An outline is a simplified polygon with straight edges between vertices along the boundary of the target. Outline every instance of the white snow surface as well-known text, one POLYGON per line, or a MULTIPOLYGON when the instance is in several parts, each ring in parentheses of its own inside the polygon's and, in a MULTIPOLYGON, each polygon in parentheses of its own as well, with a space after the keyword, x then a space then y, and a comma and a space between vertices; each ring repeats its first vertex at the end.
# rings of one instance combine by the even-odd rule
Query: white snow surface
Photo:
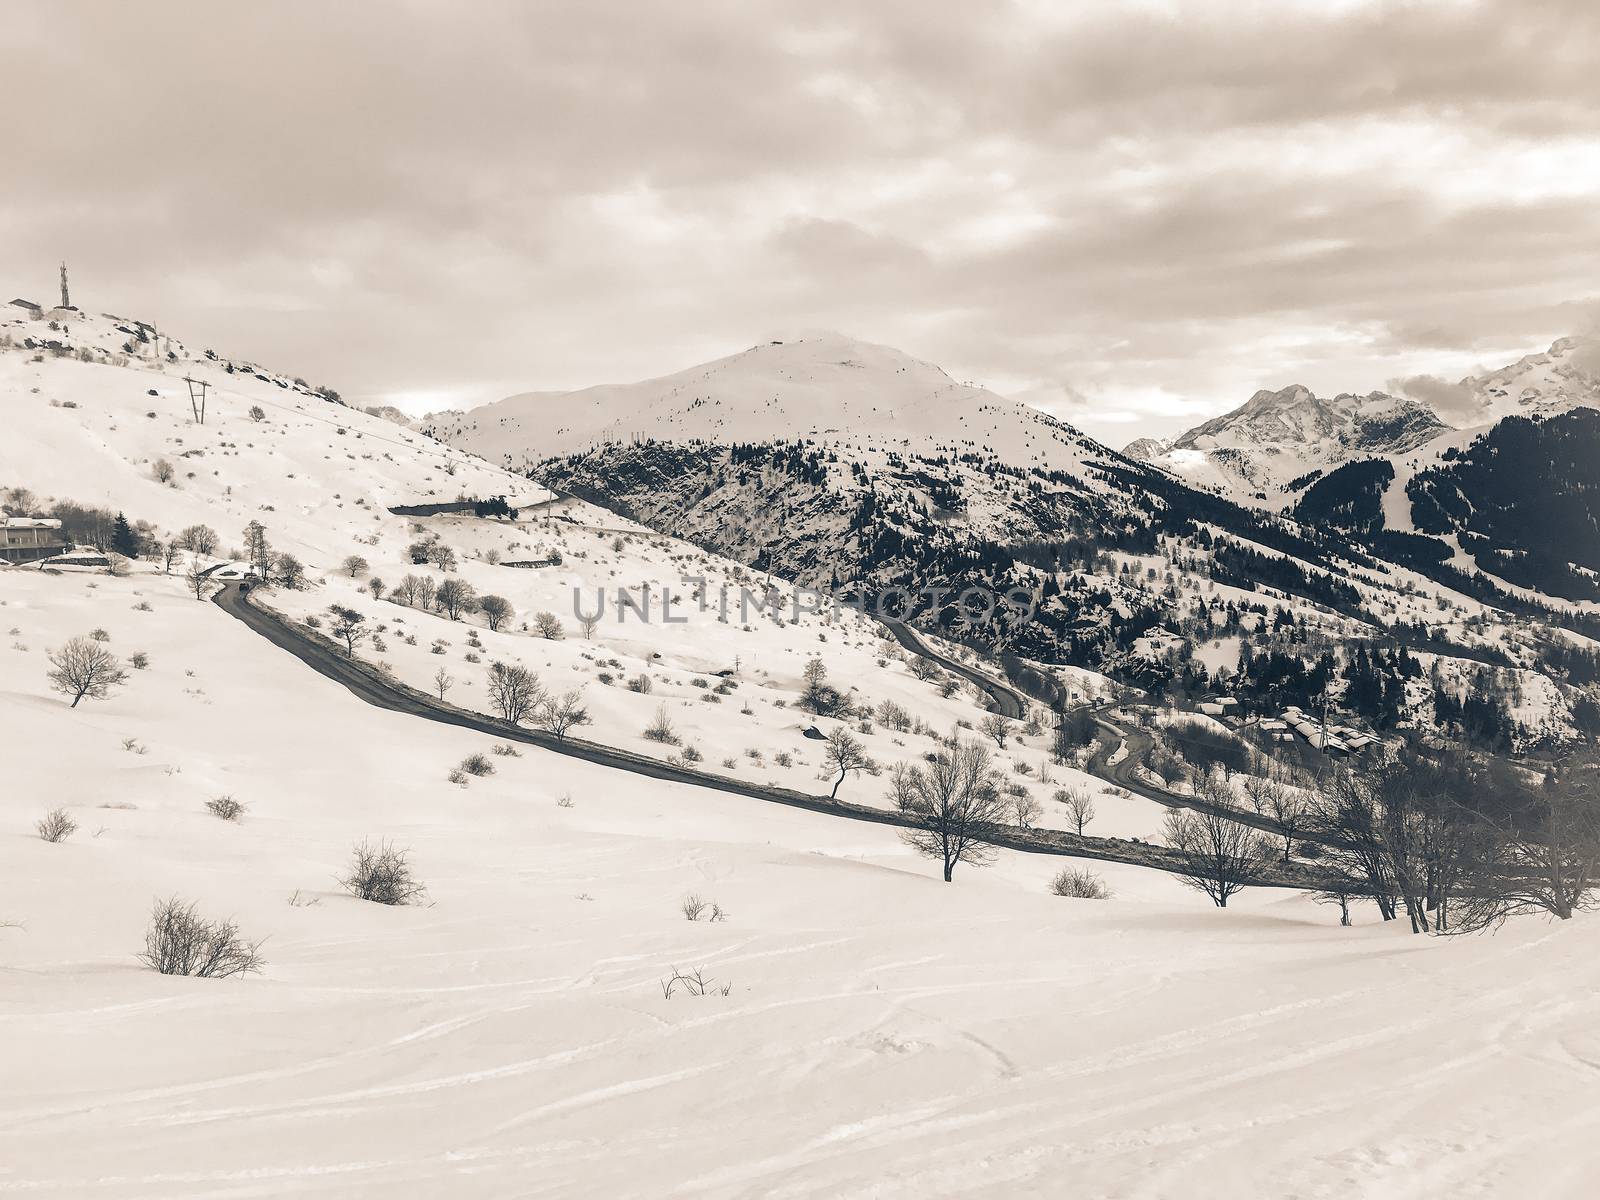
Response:
MULTIPOLYGON (((628 1195, 759 1196, 1588 1196, 1600 1166, 1593 1078, 1600 1059, 1600 924, 1517 921, 1492 938, 1418 939, 1358 908, 1353 929, 1302 895, 1250 889, 1222 911, 1157 871, 1010 853, 947 884, 891 830, 616 772, 524 746, 516 757, 490 755, 494 738, 369 707, 144 562, 128 578, 8 568, 0 578, 0 1195, 148 1197, 628 1195), (162 977, 136 961, 153 900, 176 895, 264 940, 264 973, 231 981, 162 977), (118 656, 150 656, 112 696, 72 708, 46 685, 46 651, 98 628, 118 656), (335 881, 363 837, 410 847, 429 904, 389 909, 353 899, 335 881), (1105 903, 1058 899, 1046 885, 1065 865, 1090 867, 1116 894, 1105 903), (60 845, 33 836, 33 822, 60 805, 80 827, 60 845), (711 977, 710 996, 661 995, 674 968, 711 977), (489 755, 496 773, 456 787, 445 776, 469 753, 489 755), (727 920, 686 922, 679 905, 692 892, 721 904, 727 920), (206 801, 228 793, 248 806, 237 824, 208 815, 206 801)), ((447 664, 468 707, 481 705, 484 662, 517 656, 559 688, 582 686, 596 723, 583 734, 642 750, 641 722, 663 703, 713 767, 824 791, 795 701, 804 660, 820 654, 838 687, 901 703, 941 732, 981 715, 966 692, 942 699, 857 619, 615 625, 548 643, 519 626, 574 587, 633 586, 685 571, 737 582, 749 571, 577 503, 513 524, 395 518, 384 507, 503 492, 524 507, 545 494, 525 481, 383 420, 335 406, 267 370, 233 371, 173 343, 175 361, 111 363, 0 350, 0 484, 121 509, 168 532, 204 520, 232 544, 251 517, 307 561, 310 588, 269 598, 297 618, 351 603, 385 626, 385 649, 361 648, 415 683, 447 664), (372 599, 338 565, 353 551, 394 584, 419 523, 458 547, 461 577, 510 598, 519 616, 500 634, 372 599), (716 705, 692 681, 740 658, 739 685, 716 705), (205 426, 190 418, 183 373, 215 381, 205 426), (561 568, 519 572, 486 558, 555 549, 561 568), (599 683, 600 658, 620 677, 650 672, 650 696, 599 683), (178 467, 172 485, 154 480, 156 458, 178 467)), ((1057 786, 1096 790, 1095 834, 1151 838, 1165 810, 1059 766, 1040 784, 1046 741, 1016 728, 999 762, 1047 806, 1057 786)), ((68 318, 73 345, 114 354, 123 337, 100 317, 68 318)), ((877 729, 863 738, 882 763, 926 751, 931 739, 877 729)), ((854 777, 841 795, 881 797, 883 780, 854 777)))
POLYGON ((1493 938, 1414 939, 1362 912, 1352 930, 1300 896, 1254 891, 1218 911, 1158 873, 1094 864, 1118 894, 1106 903, 1058 900, 1044 886, 1059 861, 1011 854, 946 886, 889 831, 617 774, 529 749, 465 791, 441 783, 446 767, 492 739, 368 708, 167 579, 21 575, 1 584, 13 645, 0 652, 0 719, 16 747, 0 807, 5 917, 21 926, 0 931, 0 1057, 9 1083, 0 1102, 0 1193, 128 1197, 334 1195, 1061 1195, 1063 1188, 1092 1195, 1581 1196, 1600 1167, 1590 1097, 1600 1041, 1591 1001, 1600 979, 1596 924, 1519 922, 1493 938), (266 939, 263 975, 223 982, 158 976, 135 963, 150 901, 176 893, 266 939), (119 651, 148 650, 153 665, 107 701, 70 710, 43 686, 43 648, 96 624, 119 651), (431 905, 391 909, 355 901, 334 884, 354 840, 385 836, 411 848, 431 905), (728 996, 662 998, 660 982, 676 966, 733 985, 728 996), (82 828, 59 846, 28 836, 29 823, 60 803, 82 828), (692 891, 724 906, 726 922, 685 922, 678 901, 692 891), (203 802, 227 792, 250 805, 236 825, 206 815, 203 802))

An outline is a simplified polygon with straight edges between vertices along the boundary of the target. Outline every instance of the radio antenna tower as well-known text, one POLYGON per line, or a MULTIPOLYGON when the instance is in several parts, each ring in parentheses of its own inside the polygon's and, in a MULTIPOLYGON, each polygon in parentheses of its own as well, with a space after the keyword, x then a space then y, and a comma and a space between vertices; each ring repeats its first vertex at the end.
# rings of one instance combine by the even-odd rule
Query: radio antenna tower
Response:
POLYGON ((63 260, 60 267, 60 293, 61 297, 60 306, 64 309, 71 307, 70 302, 68 284, 68 274, 66 265, 63 260))

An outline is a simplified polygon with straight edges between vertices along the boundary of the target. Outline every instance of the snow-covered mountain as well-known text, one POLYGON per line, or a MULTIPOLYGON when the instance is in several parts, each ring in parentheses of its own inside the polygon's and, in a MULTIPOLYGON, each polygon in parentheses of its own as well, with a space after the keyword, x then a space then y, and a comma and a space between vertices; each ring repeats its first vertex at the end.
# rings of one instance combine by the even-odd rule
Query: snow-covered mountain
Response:
POLYGON ((1589 336, 1558 338, 1547 351, 1528 355, 1498 370, 1462 379, 1457 387, 1469 398, 1464 408, 1470 418, 1461 424, 1487 425, 1511 415, 1545 416, 1579 407, 1600 408, 1600 338, 1589 336))
POLYGON ((1273 493, 1306 474, 1357 457, 1405 453, 1450 429, 1426 404, 1377 392, 1362 396, 1344 393, 1331 398, 1320 398, 1304 386, 1295 385, 1276 391, 1260 390, 1238 409, 1199 425, 1176 438, 1165 452, 1152 456, 1154 462, 1197 484, 1219 485, 1232 493, 1273 493))
POLYGON ((1154 463, 1196 485, 1211 487, 1238 498, 1280 503, 1288 486, 1362 457, 1400 458, 1421 450, 1425 460, 1461 444, 1508 416, 1547 416, 1579 406, 1600 407, 1600 339, 1569 337, 1557 340, 1546 352, 1528 355, 1500 369, 1452 382, 1434 379, 1409 380, 1411 396, 1342 393, 1326 400, 1302 385, 1258 391, 1241 407, 1194 427, 1167 444, 1144 438, 1130 444, 1123 453, 1154 463))
POLYGON ((1029 406, 953 378, 937 366, 892 348, 830 333, 759 344, 739 353, 656 379, 562 393, 528 392, 471 411, 431 414, 417 426, 450 443, 511 467, 590 449, 601 444, 652 440, 674 443, 703 441, 726 444, 809 440, 827 445, 893 447, 951 454, 986 451, 1015 466, 1079 472, 1086 466, 1115 460, 1114 453, 1076 429, 1029 406))
POLYGON ((1137 461, 1154 462, 1172 448, 1171 440, 1148 437, 1141 437, 1128 443, 1122 450, 1124 457, 1137 461))

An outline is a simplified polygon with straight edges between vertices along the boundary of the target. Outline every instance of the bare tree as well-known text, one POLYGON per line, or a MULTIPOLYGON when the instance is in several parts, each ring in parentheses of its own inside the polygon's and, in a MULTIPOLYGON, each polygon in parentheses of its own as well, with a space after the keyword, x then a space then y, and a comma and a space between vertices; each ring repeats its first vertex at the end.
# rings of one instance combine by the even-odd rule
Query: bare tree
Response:
POLYGON ((478 606, 485 618, 490 630, 495 632, 504 623, 512 619, 514 614, 513 606, 503 597, 493 594, 481 596, 478 606))
POLYGON ((434 609, 437 596, 437 586, 432 576, 420 576, 418 580, 415 602, 415 606, 424 610, 434 609))
POLYGON ((446 543, 439 541, 431 544, 427 551, 427 560, 440 570, 446 572, 454 570, 456 566, 456 557, 452 548, 446 543))
POLYGON ((60 649, 49 654, 48 659, 52 666, 47 677, 56 691, 72 698, 71 707, 75 708, 83 698, 101 699, 106 697, 112 687, 126 682, 128 676, 117 657, 92 638, 77 637, 70 640, 60 649))
POLYGON ((185 528, 178 536, 178 543, 193 554, 209 556, 216 554, 220 540, 215 530, 205 524, 196 524, 185 528))
POLYGON ((535 724, 556 736, 558 740, 563 740, 572 729, 589 724, 591 719, 583 702, 582 689, 573 689, 558 697, 551 697, 543 703, 535 717, 535 724))
POLYGON ((543 703, 546 693, 536 674, 519 664, 496 662, 489 667, 488 682, 490 699, 503 720, 512 725, 521 724, 543 703))
POLYGON ((202 566, 200 558, 196 555, 191 557, 190 563, 185 575, 185 581, 192 589, 197 600, 203 600, 205 587, 209 577, 207 569, 202 566))
POLYGON ((272 555, 272 564, 282 585, 291 589, 297 589, 305 582, 305 568, 297 557, 287 552, 282 552, 272 555))
POLYGON ((576 618, 585 639, 591 639, 600 622, 599 614, 580 613, 576 618))
POLYGON ((1073 826, 1076 833, 1081 837, 1086 827, 1096 815, 1096 808, 1089 791, 1081 786, 1058 790, 1054 795, 1054 799, 1065 806, 1068 820, 1073 826))
POLYGON ((1010 794, 1010 800, 1013 820, 1016 825, 1024 829, 1030 829, 1036 824, 1043 812, 1042 805, 1025 789, 1018 789, 1010 794))
POLYGON ((347 656, 353 658, 354 645, 363 641, 369 636, 370 631, 365 628, 366 615, 358 611, 338 604, 334 604, 329 607, 328 612, 332 622, 330 631, 334 637, 345 641, 347 648, 347 656))
POLYGON ((408 606, 416 606, 419 593, 423 583, 423 578, 413 573, 407 573, 395 587, 395 596, 408 606))
POLYGON ((923 855, 942 860, 944 881, 950 882, 957 863, 981 865, 993 860, 992 830, 1005 820, 1005 805, 987 748, 977 743, 957 743, 921 765, 898 764, 894 769, 890 794, 900 812, 912 820, 912 826, 901 834, 908 844, 923 855))
POLYGON ((563 637, 564 631, 560 620, 553 612, 542 611, 535 615, 535 630, 541 637, 551 640, 559 640, 563 637))
POLYGON ((1493 820, 1482 818, 1454 927, 1457 932, 1494 928, 1510 916, 1540 912, 1562 920, 1596 906, 1595 890, 1600 887, 1600 760, 1591 751, 1560 764, 1548 774, 1542 786, 1532 791, 1519 810, 1493 820))
POLYGON ((164 574, 170 575, 182 551, 182 546, 176 537, 161 544, 160 548, 164 574))
POLYGON ((839 776, 834 782, 830 797, 836 797, 840 786, 849 774, 864 771, 875 771, 875 767, 864 746, 845 727, 840 726, 830 733, 823 748, 825 768, 830 772, 838 770, 839 776))
POLYGON ((997 749, 1005 749, 1006 740, 1010 733, 1010 722, 1004 717, 998 714, 992 714, 982 719, 978 726, 979 732, 995 741, 997 749))
POLYGON ((269 582, 272 562, 272 552, 263 526, 258 521, 252 520, 247 525, 244 532, 245 554, 249 565, 263 582, 269 582))
POLYGON ((1213 811, 1170 810, 1167 814, 1163 829, 1163 841, 1175 852, 1179 862, 1176 873, 1180 881, 1210 897, 1218 907, 1225 907, 1229 898, 1257 880, 1260 869, 1271 858, 1271 849, 1256 830, 1213 811))
POLYGON ((438 693, 439 699, 443 702, 447 690, 457 681, 443 666, 436 671, 433 681, 434 686, 438 693))
POLYGON ((1301 792, 1276 779, 1249 776, 1244 785, 1247 802, 1253 811, 1273 821, 1280 828, 1277 836, 1283 838, 1282 862, 1289 863, 1293 848, 1308 817, 1308 803, 1301 792))
POLYGON ((434 595, 434 600, 439 609, 452 620, 457 620, 462 614, 472 612, 477 604, 476 592, 471 584, 457 577, 450 577, 440 583, 434 595))
POLYGON ((351 579, 369 570, 369 563, 363 556, 353 554, 343 559, 342 568, 351 579))

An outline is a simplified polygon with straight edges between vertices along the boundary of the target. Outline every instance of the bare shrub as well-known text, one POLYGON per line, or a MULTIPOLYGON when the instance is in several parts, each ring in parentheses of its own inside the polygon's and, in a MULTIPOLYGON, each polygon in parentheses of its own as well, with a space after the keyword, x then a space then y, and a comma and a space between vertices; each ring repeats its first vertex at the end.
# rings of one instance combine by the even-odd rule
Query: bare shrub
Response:
POLYGON ((680 740, 674 729, 666 705, 659 705, 651 725, 644 730, 644 736, 648 739, 663 744, 677 746, 680 740))
POLYGON ((401 849, 388 842, 374 843, 364 841, 354 847, 351 865, 346 876, 338 881, 346 890, 360 899, 386 905, 402 905, 420 902, 426 896, 426 888, 415 876, 409 859, 410 849, 401 849))
POLYGON ((575 728, 592 723, 583 701, 582 689, 574 689, 558 697, 550 697, 540 708, 533 719, 536 725, 552 734, 559 740, 563 740, 575 728))
POLYGON ((247 806, 230 795, 222 795, 206 802, 206 808, 213 815, 223 820, 230 821, 238 821, 246 810, 247 806))
POLYGON ((55 808, 35 824, 39 837, 49 843, 61 843, 79 828, 74 819, 62 808, 55 808))
POLYGON ((692 996, 703 996, 715 994, 726 997, 731 993, 732 982, 718 985, 713 977, 706 975, 703 969, 698 969, 691 973, 684 973, 674 968, 671 977, 661 981, 664 999, 670 999, 677 992, 681 990, 692 996))
POLYGON ((492 753, 498 756, 507 757, 520 757, 520 752, 514 744, 508 742, 496 744, 492 748, 492 753))
POLYGON ((473 753, 461 762, 459 769, 465 773, 474 777, 485 777, 495 773, 496 768, 489 758, 480 753, 473 753))
POLYGON ((1066 868, 1057 873, 1053 878, 1050 886, 1053 894, 1060 897, 1095 900, 1110 899, 1113 894, 1098 875, 1086 869, 1066 868))
POLYGON ((708 902, 704 900, 696 893, 691 893, 683 898, 681 905, 681 910, 686 920, 693 922, 698 920, 708 907, 708 902))
POLYGON ((150 925, 146 931, 145 950, 137 956, 141 962, 162 974, 207 978, 221 978, 259 972, 265 964, 260 952, 261 943, 244 940, 233 920, 210 921, 198 916, 194 904, 186 904, 174 897, 155 904, 150 925))

